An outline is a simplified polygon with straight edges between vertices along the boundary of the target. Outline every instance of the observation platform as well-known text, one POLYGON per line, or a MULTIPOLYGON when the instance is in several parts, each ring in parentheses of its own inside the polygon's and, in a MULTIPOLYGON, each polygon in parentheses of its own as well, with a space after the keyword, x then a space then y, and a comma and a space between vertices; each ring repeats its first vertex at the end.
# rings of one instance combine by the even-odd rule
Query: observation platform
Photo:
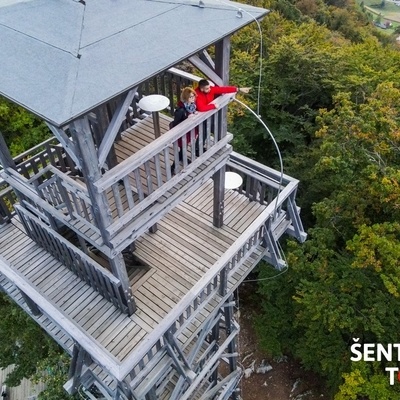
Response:
MULTIPOLYGON (((74 327, 89 336, 118 366, 126 360, 134 367, 130 359, 135 356, 135 351, 146 344, 149 335, 157 330, 157 326, 168 320, 167 316, 206 276, 251 224, 267 208, 261 204, 249 201, 245 196, 230 190, 226 197, 225 225, 219 230, 212 225, 212 184, 210 180, 180 205, 166 215, 158 224, 158 230, 154 233, 145 233, 136 243, 135 255, 147 266, 144 273, 138 274, 133 268, 128 271, 132 277, 131 283, 138 310, 133 316, 127 316, 69 270, 60 262, 26 235, 18 217, 14 217, 11 223, 0 227, 0 253, 4 261, 37 293, 35 300, 40 307, 43 303, 41 299, 54 305, 74 327)), ((265 249, 259 246, 231 277, 228 284, 230 291, 237 287, 264 255, 265 249)), ((178 338, 184 347, 186 342, 190 343, 204 319, 213 311, 212 307, 206 307, 194 318, 178 338)), ((52 331, 48 331, 65 349, 71 352, 72 339, 68 335, 56 336, 61 331, 55 327, 52 331)), ((2 276, 1 285, 13 298, 18 293, 6 278, 2 276)), ((210 301, 216 306, 223 298, 217 295, 210 301)))
MULTIPOLYGON (((223 227, 217 228, 213 225, 214 205, 212 155, 205 162, 183 163, 182 172, 173 177, 168 169, 176 149, 176 141, 169 146, 163 137, 168 129, 169 117, 160 114, 161 140, 165 142, 163 151, 156 150, 157 158, 143 153, 156 144, 151 116, 145 117, 123 132, 114 146, 119 168, 133 157, 147 156, 143 165, 139 163, 135 173, 124 173, 123 184, 112 182, 107 192, 111 216, 122 219, 132 206, 140 207, 150 196, 141 195, 141 203, 136 203, 138 186, 148 187, 151 180, 153 193, 157 191, 157 182, 171 182, 171 187, 149 205, 148 212, 154 207, 164 207, 156 221, 157 229, 150 231, 146 227, 136 236, 132 248, 123 252, 131 289, 137 309, 131 317, 125 312, 126 304, 121 299, 120 281, 112 274, 107 258, 101 251, 101 243, 84 254, 68 236, 79 230, 89 243, 97 232, 91 231, 92 216, 85 183, 77 175, 73 180, 68 168, 62 172, 57 170, 62 160, 62 153, 54 157, 53 149, 60 150, 58 146, 51 148, 47 145, 41 156, 36 155, 21 164, 38 171, 35 176, 18 180, 13 170, 7 178, 28 197, 36 187, 41 195, 34 198, 39 208, 33 210, 28 200, 23 200, 26 208, 16 205, 17 215, 10 215, 10 223, 0 226, 0 287, 36 320, 74 359, 77 346, 89 354, 91 361, 83 365, 80 380, 86 388, 97 381, 112 399, 119 389, 134 393, 135 398, 141 398, 153 387, 157 387, 157 398, 180 398, 184 381, 189 379, 192 383, 184 398, 189 398, 197 386, 209 382, 206 374, 213 373, 213 368, 204 368, 197 378, 190 368, 186 371, 180 360, 183 356, 193 366, 207 363, 217 366, 216 359, 221 356, 238 332, 238 328, 232 321, 232 331, 215 351, 213 341, 209 345, 205 340, 209 327, 216 325, 233 292, 262 258, 281 269, 283 265, 277 242, 285 232, 304 241, 304 234, 295 200, 298 181, 231 151, 229 144, 220 143, 221 154, 214 152, 216 159, 223 157, 227 169, 241 174, 245 181, 239 189, 225 191, 223 227), (46 215, 54 216, 68 227, 63 236, 46 223, 46 215), (50 159, 52 165, 31 167, 46 157, 50 159), (124 194, 127 190, 136 200, 130 204, 124 194), (178 198, 165 209, 164 204, 174 195, 178 198), (35 186, 30 186, 39 176, 42 180, 35 186), (55 179, 62 179, 63 185, 54 185, 55 179), (82 224, 90 229, 85 233, 82 224), (78 214, 83 206, 86 211, 78 214)), ((239 371, 232 371, 231 384, 241 377, 239 371)), ((4 201, 11 200, 8 189, 3 189, 4 201)), ((209 147, 215 146, 212 135, 208 134, 209 147)), ((187 154, 191 158, 191 149, 188 145, 187 154)), ((203 393, 198 387, 195 393, 203 393)))

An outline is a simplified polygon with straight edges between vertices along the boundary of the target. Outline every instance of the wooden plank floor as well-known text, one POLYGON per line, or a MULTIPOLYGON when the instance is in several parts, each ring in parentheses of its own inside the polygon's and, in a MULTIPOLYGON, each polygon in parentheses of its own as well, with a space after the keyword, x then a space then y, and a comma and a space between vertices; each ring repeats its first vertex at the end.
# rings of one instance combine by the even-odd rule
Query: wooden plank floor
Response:
POLYGON ((0 254, 31 281, 37 288, 80 325, 112 354, 121 361, 137 347, 143 338, 155 327, 191 288, 198 280, 219 258, 263 209, 258 203, 251 202, 237 193, 230 193, 227 197, 227 208, 232 216, 230 222, 220 229, 213 227, 211 203, 212 199, 212 182, 210 181, 188 199, 165 216, 158 224, 158 230, 155 234, 146 233, 136 243, 135 255, 149 265, 150 269, 140 276, 140 281, 133 283, 134 294, 138 307, 137 313, 130 317, 124 315, 91 288, 82 282, 49 254, 37 245, 19 229, 21 225, 16 222, 0 227, 0 254), (242 218, 234 218, 235 209, 241 210, 242 218))
MULTIPOLYGON (((235 191, 227 190, 225 202, 225 225, 219 230, 212 225, 213 205, 213 181, 209 180, 195 192, 171 211, 157 224, 158 230, 154 233, 145 233, 136 242, 135 256, 148 266, 139 272, 130 271, 132 288, 138 308, 137 312, 131 318, 123 314, 91 288, 82 282, 65 267, 37 245, 21 231, 21 226, 15 218, 13 223, 0 227, 0 255, 21 272, 42 293, 85 330, 95 340, 121 362, 139 346, 144 339, 166 316, 266 207, 255 202, 251 202, 244 196, 235 191)), ((262 249, 257 249, 232 277, 229 284, 231 287, 239 284, 262 256, 262 249)), ((200 329, 201 323, 212 310, 212 306, 202 311, 179 339, 183 343, 200 329)), ((137 138, 142 147, 152 140, 152 133, 147 120, 139 122, 143 128, 141 136, 137 138), (143 134, 145 125, 147 134, 143 134)), ((121 150, 127 148, 120 142, 120 151, 117 147, 117 155, 121 156, 121 150)), ((166 128, 167 121, 160 117, 162 129, 166 128)), ((131 155, 137 149, 131 149, 124 157, 131 155)))

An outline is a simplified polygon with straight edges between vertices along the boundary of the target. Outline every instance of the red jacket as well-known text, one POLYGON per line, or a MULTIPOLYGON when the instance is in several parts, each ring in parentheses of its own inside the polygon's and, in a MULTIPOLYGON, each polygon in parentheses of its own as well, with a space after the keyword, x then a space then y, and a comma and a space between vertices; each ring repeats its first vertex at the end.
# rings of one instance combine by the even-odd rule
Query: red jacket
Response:
POLYGON ((209 104, 214 100, 216 95, 228 93, 236 93, 238 89, 233 86, 220 86, 222 87, 214 86, 210 86, 210 93, 204 93, 198 88, 195 89, 196 95, 196 106, 198 111, 209 111, 215 109, 215 104, 209 104))

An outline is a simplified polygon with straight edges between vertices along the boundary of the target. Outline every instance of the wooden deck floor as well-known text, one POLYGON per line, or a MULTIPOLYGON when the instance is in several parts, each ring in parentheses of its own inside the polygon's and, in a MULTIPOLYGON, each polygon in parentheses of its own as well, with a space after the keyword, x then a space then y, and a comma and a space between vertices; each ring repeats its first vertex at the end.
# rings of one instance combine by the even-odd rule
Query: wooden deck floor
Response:
MULTIPOLYGON (((109 353, 122 362, 139 347, 149 333, 153 330, 246 229, 266 207, 256 202, 250 202, 245 196, 230 190, 226 192, 224 222, 224 226, 218 230, 212 225, 213 201, 213 183, 211 179, 193 194, 167 214, 158 224, 157 232, 143 234, 136 242, 135 256, 150 268, 139 271, 128 271, 132 278, 131 283, 138 309, 136 313, 130 317, 122 313, 50 255, 23 233, 21 224, 14 218, 12 223, 0 227, 0 255, 11 265, 24 275, 37 290, 79 325, 109 353)), ((230 280, 230 286, 238 285, 259 260, 262 254, 261 247, 243 264, 230 280)), ((143 143, 151 141, 152 133, 149 129, 148 135, 142 134, 143 143)), ((12 283, 8 283, 0 276, 0 284, 11 290, 12 283)), ((120 150, 126 148, 122 142, 116 156, 122 157, 120 150)), ((161 117, 161 125, 165 130, 164 122, 161 117)))
POLYGON ((13 266, 25 275, 39 291, 47 297, 81 326, 96 340, 118 359, 122 361, 167 314, 198 280, 218 259, 264 208, 233 191, 228 193, 226 200, 226 224, 220 230, 212 226, 212 182, 210 181, 163 218, 158 225, 158 230, 155 234, 146 233, 137 241, 135 255, 149 265, 150 269, 132 284, 138 310, 135 315, 128 317, 119 311, 41 248, 22 232, 20 224, 16 221, 0 228, 0 254, 13 266))

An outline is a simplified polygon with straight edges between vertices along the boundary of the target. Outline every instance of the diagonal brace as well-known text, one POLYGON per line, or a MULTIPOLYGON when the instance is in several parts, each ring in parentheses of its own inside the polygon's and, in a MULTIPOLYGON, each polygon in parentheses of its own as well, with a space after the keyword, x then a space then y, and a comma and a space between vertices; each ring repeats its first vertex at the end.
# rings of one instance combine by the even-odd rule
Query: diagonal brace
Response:
POLYGON ((196 55, 189 57, 189 61, 198 69, 203 73, 212 81, 217 85, 220 86, 224 86, 224 83, 220 76, 203 61, 196 55))
POLYGON ((295 237, 298 241, 302 243, 306 240, 307 236, 304 230, 298 209, 295 202, 295 194, 293 194, 288 197, 287 202, 287 210, 290 217, 293 228, 293 230, 289 228, 287 231, 287 233, 295 237))
POLYGON ((281 255, 277 240, 275 238, 272 229, 272 218, 269 218, 265 224, 265 232, 263 238, 263 246, 267 248, 270 254, 266 254, 263 258, 272 265, 279 270, 282 270, 286 265, 286 264, 281 255))
POLYGON ((46 122, 47 125, 54 135, 59 141, 65 150, 74 162, 79 169, 81 169, 81 165, 79 161, 77 150, 75 144, 73 143, 65 132, 65 131, 50 124, 46 122))
POLYGON ((125 98, 118 106, 114 114, 105 134, 100 146, 98 150, 99 168, 102 168, 106 160, 108 154, 115 140, 115 138, 118 133, 122 123, 126 116, 129 107, 133 100, 135 94, 137 90, 137 86, 129 91, 125 98))
POLYGON ((188 361, 182 351, 176 339, 172 333, 169 331, 165 333, 164 337, 166 341, 166 348, 169 355, 172 359, 179 373, 190 383, 191 383, 196 376, 195 372, 191 368, 188 361))

